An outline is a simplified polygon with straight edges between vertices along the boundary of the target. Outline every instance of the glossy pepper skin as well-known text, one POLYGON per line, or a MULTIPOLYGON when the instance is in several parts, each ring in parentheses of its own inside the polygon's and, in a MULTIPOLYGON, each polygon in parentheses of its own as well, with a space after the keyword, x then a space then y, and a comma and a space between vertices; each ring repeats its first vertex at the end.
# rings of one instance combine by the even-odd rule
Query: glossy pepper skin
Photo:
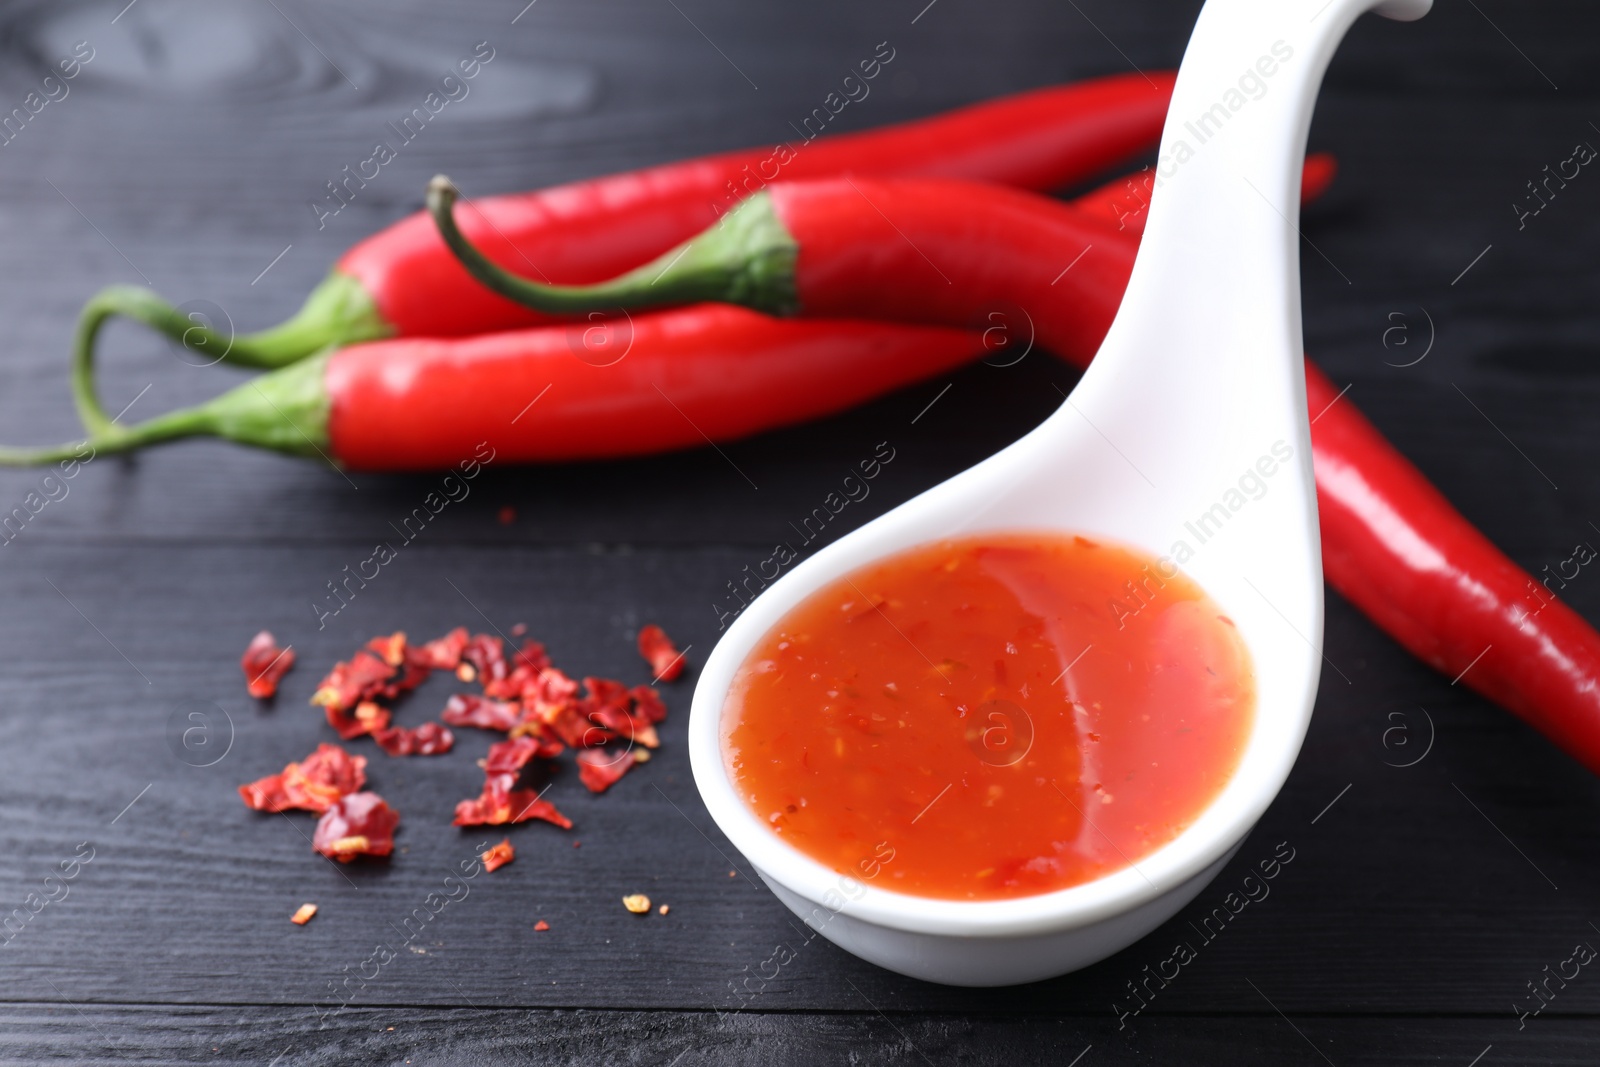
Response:
POLYGON ((90 438, 50 449, 0 448, 0 465, 67 464, 187 437, 212 436, 363 470, 440 470, 491 454, 495 462, 530 463, 638 455, 717 442, 825 415, 967 361, 984 349, 984 337, 965 331, 872 322, 782 320, 727 305, 701 305, 603 323, 550 325, 462 339, 397 338, 338 348, 258 377, 208 402, 127 427, 114 422, 99 402, 86 352, 94 337, 83 337, 72 387, 90 438))
MULTIPOLYGON (((207 435, 364 469, 441 469, 473 457, 489 437, 505 435, 505 456, 520 463, 636 454, 722 440, 828 413, 948 367, 986 348, 991 320, 981 320, 982 333, 868 323, 779 320, 727 307, 690 307, 630 319, 544 326, 465 339, 399 338, 344 347, 289 365, 193 409, 171 412, 133 427, 118 425, 104 410, 94 389, 94 356, 99 330, 124 306, 160 315, 160 301, 146 290, 132 288, 101 293, 78 327, 72 377, 73 394, 89 440, 52 449, 0 448, 0 466, 68 462, 95 454, 125 452, 184 437, 207 435), (684 385, 688 407, 665 414, 675 403, 661 382, 684 385), (561 388, 532 419, 521 418, 525 409, 559 384, 561 388), (514 397, 521 406, 514 412, 498 410, 514 397)), ((1071 208, 1057 205, 1059 217, 1083 222, 1071 208)), ((1120 287, 1101 299, 1120 299, 1120 287)))
MULTIPOLYGON (((956 177, 1047 191, 1079 182, 1158 142, 1174 78, 1172 71, 1093 78, 1074 84, 1028 91, 922 119, 873 130, 730 152, 535 191, 474 200, 460 224, 496 263, 550 281, 575 284, 598 280, 638 266, 693 235, 773 180, 857 174, 956 177)), ((278 368, 335 345, 395 336, 452 337, 523 328, 551 319, 480 287, 459 267, 425 213, 417 213, 352 246, 291 320, 256 334, 224 335, 144 290, 121 288, 99 294, 85 310, 86 330, 97 332, 96 316, 127 315, 218 361, 265 368, 278 368)))
MULTIPOLYGON (((1021 93, 925 119, 859 133, 828 136, 809 143, 736 151, 523 194, 478 199, 461 219, 468 236, 507 269, 534 272, 558 283, 599 281, 642 264, 704 229, 740 200, 775 180, 805 180, 842 174, 961 178, 1048 192, 1095 175, 1155 143, 1164 121, 1174 75, 1120 75, 1021 93)), ((334 269, 358 280, 372 296, 380 316, 400 335, 454 336, 532 325, 545 317, 494 295, 472 281, 443 245, 425 211, 418 213, 353 247, 334 269)))
POLYGON ((1336 401, 1339 391, 1307 360, 1308 409, 1319 418, 1311 427, 1326 580, 1413 655, 1518 715, 1596 773, 1600 773, 1600 636, 1587 622, 1501 552, 1445 499, 1420 471, 1395 450, 1347 398, 1336 401))
POLYGON ((734 307, 710 305, 633 318, 628 354, 606 366, 610 353, 591 364, 574 355, 574 330, 546 327, 461 339, 397 339, 347 347, 331 355, 325 373, 328 453, 350 468, 370 470, 425 470, 449 467, 487 440, 499 462, 546 462, 646 454, 728 440, 836 412, 915 380, 965 363, 982 350, 982 339, 967 332, 866 322, 786 322, 734 307))
MULTIPOLYGON (((1042 346, 1080 367, 1088 365, 1116 311, 1137 250, 1137 238, 1072 208, 1022 192, 966 183, 862 180, 776 185, 740 209, 778 226, 746 226, 742 240, 729 240, 730 226, 711 233, 704 249, 682 256, 683 276, 661 284, 680 298, 716 299, 716 287, 768 309, 822 315, 878 315, 901 322, 964 324, 987 306, 1024 308, 1042 346), (764 263, 762 272, 739 271, 744 261, 764 263)), ((1596 773, 1600 773, 1600 635, 1482 536, 1307 362, 1307 388, 1326 580, 1419 658, 1519 715, 1596 773)), ((551 291, 515 278, 493 277, 506 291, 580 311, 597 293, 624 307, 642 291, 635 273, 585 290, 551 291)), ((447 221, 449 203, 434 197, 435 217, 447 221)))
POLYGON ((657 260, 609 280, 582 286, 554 286, 511 274, 485 258, 460 229, 450 180, 439 176, 429 186, 429 206, 445 238, 476 278, 506 294, 552 314, 572 314, 614 307, 639 308, 710 300, 741 304, 773 314, 828 318, 860 318, 981 329, 998 309, 1022 309, 1042 346, 1063 356, 1092 357, 1113 318, 1132 267, 1137 244, 1111 238, 1105 226, 1067 204, 1012 189, 958 180, 846 178, 777 183, 746 200, 725 220, 657 260))

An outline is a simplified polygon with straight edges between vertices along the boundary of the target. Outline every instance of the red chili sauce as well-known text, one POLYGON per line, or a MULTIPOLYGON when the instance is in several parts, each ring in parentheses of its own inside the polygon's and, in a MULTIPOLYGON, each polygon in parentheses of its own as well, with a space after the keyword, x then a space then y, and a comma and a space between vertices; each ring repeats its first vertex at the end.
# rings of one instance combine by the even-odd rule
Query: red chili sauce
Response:
POLYGON ((734 786, 751 810, 781 838, 824 865, 884 889, 936 899, 990 900, 1046 893, 1087 882, 1137 862, 1176 837, 1215 799, 1236 768, 1252 727, 1256 691, 1250 659, 1236 628, 1202 590, 1170 564, 1115 545, 1056 534, 1014 534, 941 541, 889 556, 833 582, 797 606, 761 640, 736 675, 722 720, 723 753, 734 786))

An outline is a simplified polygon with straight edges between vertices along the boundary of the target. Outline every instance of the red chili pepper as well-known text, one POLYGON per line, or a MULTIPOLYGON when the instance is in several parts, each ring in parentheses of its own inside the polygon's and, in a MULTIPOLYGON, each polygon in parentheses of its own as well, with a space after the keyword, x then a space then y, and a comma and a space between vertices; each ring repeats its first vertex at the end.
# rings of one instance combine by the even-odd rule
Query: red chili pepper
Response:
POLYGON ((485 462, 541 462, 647 454, 729 440, 829 414, 926 376, 960 365, 982 350, 982 340, 969 332, 874 323, 780 321, 737 308, 707 306, 621 320, 605 328, 631 332, 625 357, 607 366, 592 366, 573 354, 585 351, 567 328, 548 327, 455 340, 398 339, 354 345, 265 374, 199 407, 174 411, 129 428, 114 424, 93 393, 92 373, 81 348, 73 386, 91 437, 84 442, 46 449, 0 449, 0 466, 69 463, 181 438, 208 435, 366 470, 437 470, 459 465, 475 474, 485 462))
POLYGON ((271 632, 263 630, 252 639, 241 659, 241 668, 246 678, 249 695, 258 699, 268 699, 276 694, 279 682, 296 661, 292 649, 279 649, 271 632))
POLYGON ((329 808, 319 821, 313 835, 313 851, 342 862, 349 862, 360 855, 389 856, 393 849, 393 835, 401 817, 377 793, 359 792, 342 798, 329 808))
POLYGON ((708 301, 739 304, 775 315, 882 320, 963 327, 979 325, 1000 309, 1021 308, 1032 318, 1039 344, 1060 356, 1090 359, 1116 312, 1137 248, 1071 206, 1020 191, 959 181, 845 179, 775 184, 742 202, 722 222, 654 262, 611 280, 583 286, 552 286, 508 273, 485 258, 458 230, 453 210, 455 193, 447 178, 430 182, 428 201, 444 237, 474 275, 499 293, 554 313, 578 313, 608 307, 637 308, 708 301))
MULTIPOLYGON (((637 266, 694 234, 739 200, 777 178, 808 179, 845 174, 966 178, 1044 191, 1069 186, 1155 145, 1164 122, 1174 77, 1172 71, 1096 78, 1071 85, 1029 91, 886 128, 803 143, 734 151, 537 191, 478 200, 465 226, 497 262, 571 284, 600 280, 637 266)), ((88 303, 79 330, 92 338, 109 315, 126 314, 217 359, 255 367, 281 367, 332 346, 385 337, 450 337, 521 328, 545 319, 474 285, 441 243, 425 213, 416 213, 352 247, 291 320, 261 333, 229 337, 197 322, 146 289, 109 289, 88 303)))
MULTIPOLYGON (((606 305, 656 301, 663 289, 675 299, 736 299, 769 309, 841 316, 871 314, 912 322, 959 324, 1004 300, 1029 312, 1043 347, 1082 367, 1087 364, 1114 315, 1138 245, 1134 239, 1088 221, 1071 207, 1011 190, 947 182, 861 181, 775 186, 742 204, 726 223, 675 255, 684 267, 675 277, 653 264, 640 271, 661 288, 645 294, 635 274, 580 290, 551 289, 468 264, 503 292, 575 309, 603 291, 606 305), (1064 271, 1064 261, 1082 253, 1083 261, 1064 271)), ((1312 368, 1307 374, 1326 579, 1406 648, 1524 718, 1591 769, 1600 774, 1600 635, 1481 535, 1312 368)), ((448 198, 433 187, 431 204, 448 228, 448 198)))
POLYGON ((1518 715, 1596 773, 1600 773, 1600 636, 1584 619, 1498 549, 1445 499, 1308 360, 1307 389, 1309 411, 1320 414, 1312 429, 1325 576, 1331 585, 1414 655, 1518 715))
POLYGON ((365 784, 366 757, 357 755, 353 756, 337 746, 323 743, 304 760, 286 765, 283 771, 239 787, 240 795, 248 807, 258 811, 276 812, 293 809, 324 813, 341 798, 357 791, 365 784))
POLYGON ((652 624, 642 627, 637 636, 638 650, 649 664, 657 681, 673 681, 681 675, 684 665, 683 655, 661 627, 652 624))

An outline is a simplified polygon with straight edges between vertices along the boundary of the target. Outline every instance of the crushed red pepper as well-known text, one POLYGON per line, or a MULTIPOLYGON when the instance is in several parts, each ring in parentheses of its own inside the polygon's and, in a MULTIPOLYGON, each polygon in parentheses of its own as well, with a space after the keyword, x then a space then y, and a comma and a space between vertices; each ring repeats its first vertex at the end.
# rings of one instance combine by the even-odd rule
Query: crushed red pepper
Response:
POLYGON ((470 676, 463 676, 458 668, 458 676, 464 681, 476 681, 487 686, 491 682, 505 678, 508 668, 504 654, 503 640, 497 636, 477 633, 468 642, 462 653, 462 666, 471 668, 470 676))
POLYGON ((320 813, 325 812, 343 797, 356 792, 365 784, 366 756, 352 755, 335 745, 324 743, 302 761, 288 764, 282 772, 239 786, 239 793, 247 806, 257 811, 274 812, 297 809, 320 813))
POLYGON ((667 711, 658 691, 652 687, 638 684, 629 691, 634 701, 634 715, 652 724, 659 723, 666 718, 667 711))
POLYGON ((459 666, 462 653, 469 641, 469 633, 466 627, 457 627, 444 636, 426 643, 420 650, 424 660, 431 668, 453 671, 459 666))
POLYGON ((310 701, 326 709, 330 723, 347 739, 368 732, 361 728, 347 735, 340 722, 351 719, 345 714, 361 703, 382 695, 386 683, 395 672, 395 667, 367 651, 360 651, 350 661, 338 663, 321 682, 310 701))
POLYGON ((386 637, 375 637, 368 642, 366 648, 378 655, 388 664, 393 667, 398 667, 406 661, 406 651, 407 647, 406 634, 402 631, 397 631, 386 637))
POLYGON ((515 787, 526 765, 535 758, 552 758, 562 750, 560 743, 532 737, 520 737, 493 744, 484 762, 485 780, 481 795, 477 798, 459 801, 456 808, 454 824, 458 826, 506 824, 537 818, 568 829, 573 824, 535 790, 515 787))
POLYGON ((647 754, 629 749, 619 752, 596 749, 586 749, 576 754, 580 780, 591 792, 602 793, 619 780, 647 754))
POLYGON ((509 790, 514 786, 526 765, 535 758, 552 759, 564 749, 560 742, 528 736, 522 736, 491 745, 487 757, 482 762, 487 782, 500 785, 509 790))
POLYGON ((295 656, 291 648, 279 648, 273 635, 268 630, 262 630, 251 641, 241 658, 241 668, 246 679, 249 695, 258 699, 268 699, 276 694, 279 682, 295 662, 295 656))
POLYGON ((683 655, 660 626, 649 624, 640 629, 637 638, 637 645, 640 653, 649 664, 657 681, 672 681, 680 676, 685 666, 683 655))
MULTIPOLYGON (((667 716, 656 688, 585 676, 580 683, 553 666, 544 645, 527 639, 507 658, 504 639, 459 628, 417 647, 401 631, 373 638, 347 662, 338 662, 319 685, 311 702, 324 708, 329 723, 346 741, 368 734, 390 756, 445 754, 455 741, 449 728, 434 721, 415 727, 392 726, 389 703, 419 685, 435 670, 453 670, 461 680, 480 682, 482 692, 452 694, 440 716, 444 723, 492 730, 505 734, 479 763, 486 773, 480 796, 456 804, 455 826, 500 825, 539 819, 568 830, 572 822, 521 779, 533 760, 553 760, 568 747, 576 748, 580 779, 591 792, 604 792, 636 764, 646 762, 659 741, 655 726, 667 716)), ((304 761, 239 789, 246 804, 263 812, 299 808, 323 814, 314 834, 314 850, 344 863, 361 855, 390 856, 399 815, 375 793, 363 792, 366 759, 326 743, 304 761)), ((247 651, 260 661, 270 649, 277 662, 270 664, 273 684, 293 661, 292 653, 278 651, 270 634, 263 632, 247 651)), ((682 668, 681 656, 657 626, 651 646, 669 652, 657 680, 674 678, 682 668)), ((514 857, 509 838, 483 855, 490 871, 514 857), (509 855, 490 864, 502 846, 509 855)), ((519 624, 513 631, 520 638, 527 628, 519 624)), ((648 635, 640 634, 642 652, 648 635)))
POLYGON ((457 802, 453 826, 500 825, 539 819, 569 830, 573 824, 549 802, 544 800, 532 789, 508 790, 499 785, 486 783, 480 797, 457 802))
POLYGON ((486 871, 491 873, 515 859, 515 851, 510 839, 506 838, 499 843, 491 847, 481 854, 481 858, 486 871))
POLYGON ((504 732, 509 732, 517 726, 522 710, 519 704, 512 702, 496 701, 474 694, 454 694, 448 700, 441 716, 444 722, 456 726, 467 726, 504 732))
POLYGON ((435 755, 447 753, 453 748, 454 738, 450 729, 433 722, 426 722, 414 728, 392 727, 373 731, 372 735, 377 744, 390 756, 435 755))
POLYGON ((358 792, 342 798, 324 813, 313 833, 313 851, 341 862, 349 862, 359 856, 389 856, 393 850, 393 835, 401 817, 378 794, 371 792, 358 792))

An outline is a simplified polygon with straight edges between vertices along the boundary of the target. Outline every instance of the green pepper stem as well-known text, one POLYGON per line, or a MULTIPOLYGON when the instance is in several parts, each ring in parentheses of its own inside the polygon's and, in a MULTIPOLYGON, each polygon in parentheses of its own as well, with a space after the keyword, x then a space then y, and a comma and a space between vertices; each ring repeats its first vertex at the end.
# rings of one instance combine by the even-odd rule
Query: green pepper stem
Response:
POLYGON ((317 286, 294 316, 277 326, 251 334, 234 335, 230 328, 222 333, 205 323, 197 313, 183 311, 146 288, 114 285, 89 300, 80 319, 80 329, 87 329, 92 340, 107 319, 118 314, 139 321, 212 362, 272 370, 296 362, 331 346, 376 339, 392 335, 395 329, 384 320, 364 286, 355 277, 334 270, 317 286))
POLYGON ((632 309, 705 301, 739 304, 773 314, 792 314, 797 308, 795 289, 796 242, 779 219, 766 192, 754 194, 725 215, 718 224, 651 262, 603 283, 566 286, 537 282, 515 275, 489 260, 458 228, 453 207, 460 195, 449 178, 441 174, 429 181, 426 203, 441 236, 469 274, 491 290, 521 304, 549 314, 567 315, 618 308, 632 309))
POLYGON ((169 412, 127 428, 106 417, 94 391, 92 366, 85 362, 74 366, 74 394, 90 431, 88 438, 62 445, 38 448, 0 447, 0 466, 35 466, 133 451, 150 445, 196 436, 212 436, 298 456, 319 456, 332 463, 328 433, 329 401, 323 378, 330 354, 322 354, 260 376, 200 405, 169 412))
POLYGON ((0 446, 0 466, 36 466, 73 461, 86 461, 100 455, 125 453, 156 443, 212 433, 212 429, 204 415, 203 408, 181 409, 128 428, 113 425, 109 431, 98 432, 80 441, 51 447, 27 448, 0 446))

